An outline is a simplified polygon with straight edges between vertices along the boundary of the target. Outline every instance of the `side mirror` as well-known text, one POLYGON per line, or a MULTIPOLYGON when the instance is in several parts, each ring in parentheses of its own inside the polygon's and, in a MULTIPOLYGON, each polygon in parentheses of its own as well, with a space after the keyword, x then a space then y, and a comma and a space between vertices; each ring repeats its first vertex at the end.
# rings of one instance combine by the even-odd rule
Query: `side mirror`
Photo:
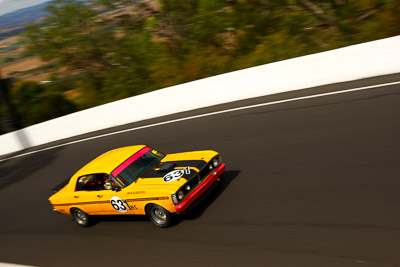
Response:
POLYGON ((116 191, 117 192, 121 191, 121 188, 117 186, 113 186, 115 187, 112 187, 112 191, 116 191))

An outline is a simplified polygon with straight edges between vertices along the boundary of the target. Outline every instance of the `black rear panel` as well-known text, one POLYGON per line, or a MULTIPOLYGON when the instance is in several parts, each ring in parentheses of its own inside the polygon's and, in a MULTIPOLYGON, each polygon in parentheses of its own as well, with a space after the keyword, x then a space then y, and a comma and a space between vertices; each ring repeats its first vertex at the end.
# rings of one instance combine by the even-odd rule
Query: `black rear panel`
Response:
POLYGON ((52 195, 56 193, 68 184, 71 178, 71 177, 67 179, 62 182, 52 189, 52 195))

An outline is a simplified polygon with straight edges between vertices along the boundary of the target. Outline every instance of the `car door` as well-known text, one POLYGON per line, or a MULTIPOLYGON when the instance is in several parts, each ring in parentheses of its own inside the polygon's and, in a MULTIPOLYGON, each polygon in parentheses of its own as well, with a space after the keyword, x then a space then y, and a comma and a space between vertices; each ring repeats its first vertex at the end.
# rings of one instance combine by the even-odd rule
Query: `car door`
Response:
POLYGON ((104 214, 108 215, 125 214, 134 214, 135 208, 130 204, 128 202, 126 198, 126 193, 124 189, 116 191, 111 189, 111 188, 106 186, 105 179, 109 179, 106 174, 98 174, 97 179, 99 182, 100 188, 97 195, 102 209, 104 214))
POLYGON ((99 185, 94 174, 90 174, 88 175, 84 175, 78 178, 75 191, 72 195, 72 202, 73 206, 77 207, 83 210, 90 215, 94 215, 103 214, 104 212, 100 204, 99 189, 99 185))

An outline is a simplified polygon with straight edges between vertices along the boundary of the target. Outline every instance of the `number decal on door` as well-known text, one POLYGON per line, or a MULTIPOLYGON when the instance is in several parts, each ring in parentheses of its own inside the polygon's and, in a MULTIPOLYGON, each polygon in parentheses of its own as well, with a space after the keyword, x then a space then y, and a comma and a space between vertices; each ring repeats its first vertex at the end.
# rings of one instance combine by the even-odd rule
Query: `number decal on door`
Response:
POLYGON ((110 201, 111 204, 114 209, 121 213, 125 213, 129 210, 133 210, 132 209, 129 205, 127 200, 122 200, 118 197, 117 196, 113 196, 110 201))

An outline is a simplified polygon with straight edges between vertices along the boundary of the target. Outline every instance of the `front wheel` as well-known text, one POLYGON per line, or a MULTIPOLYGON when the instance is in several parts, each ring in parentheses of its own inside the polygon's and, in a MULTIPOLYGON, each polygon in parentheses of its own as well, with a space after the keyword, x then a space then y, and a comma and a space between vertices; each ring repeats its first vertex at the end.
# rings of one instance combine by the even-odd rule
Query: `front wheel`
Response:
POLYGON ((81 227, 86 227, 90 226, 91 222, 90 216, 88 214, 81 210, 77 208, 75 208, 71 210, 71 213, 78 225, 83 226, 81 227))
POLYGON ((161 206, 154 204, 149 204, 146 208, 146 213, 147 215, 154 224, 159 227, 164 228, 168 227, 172 225, 172 214, 161 206))

